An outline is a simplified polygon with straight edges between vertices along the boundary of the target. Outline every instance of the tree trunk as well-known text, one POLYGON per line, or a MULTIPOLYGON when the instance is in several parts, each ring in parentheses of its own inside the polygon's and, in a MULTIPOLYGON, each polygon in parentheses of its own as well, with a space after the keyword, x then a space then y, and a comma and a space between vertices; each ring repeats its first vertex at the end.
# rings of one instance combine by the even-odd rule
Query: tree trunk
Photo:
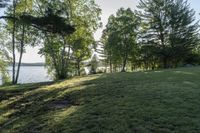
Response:
POLYGON ((78 59, 77 63, 77 67, 78 75, 79 77, 81 75, 80 68, 80 61, 78 59))
MULTIPOLYGON (((128 57, 128 50, 129 52, 128 44, 127 40, 125 40, 124 44, 125 46, 124 50, 123 48, 124 52, 124 56, 123 59, 124 57, 123 62, 122 71, 120 72, 126 72, 125 68, 126 68, 127 61, 128 57)), ((125 35, 124 38, 126 39, 127 37, 127 35, 125 35)))
POLYGON ((168 67, 167 62, 167 58, 165 56, 163 59, 163 66, 166 70, 168 67))
POLYGON ((62 61, 61 68, 61 75, 63 75, 63 78, 67 78, 65 77, 66 73, 65 68, 66 70, 65 65, 65 58, 64 60, 66 47, 65 45, 65 41, 64 40, 63 50, 62 50, 61 63, 62 61))
POLYGON ((22 37, 20 47, 20 54, 18 66, 17 73, 15 81, 15 84, 17 84, 20 70, 21 65, 22 57, 24 50, 23 52, 24 47, 24 43, 25 33, 25 25, 23 25, 22 30, 22 37))
MULTIPOLYGON (((12 68, 13 66, 12 71, 12 84, 15 84, 15 62, 16 64, 15 60, 16 62, 15 49, 15 33, 16 25, 16 21, 17 20, 13 19, 13 23, 12 36, 12 53, 13 59, 12 64, 13 62, 12 66, 13 64, 12 68)), ((16 0, 13 0, 13 16, 15 19, 16 7, 16 0)))
POLYGON ((133 64, 132 63, 131 70, 133 72, 135 68, 133 64))
POLYGON ((48 46, 45 45, 45 47, 49 47, 50 49, 50 53, 49 54, 52 59, 56 74, 56 78, 59 79, 61 78, 59 69, 57 63, 56 56, 54 50, 51 46, 50 44, 49 46, 50 42, 49 40, 50 40, 48 35, 49 34, 45 33, 46 41, 47 39, 47 44, 48 46))
POLYGON ((110 60, 110 73, 113 73, 112 64, 111 58, 110 60))
POLYGON ((125 56, 123 63, 122 70, 121 72, 126 72, 125 68, 126 68, 127 61, 128 55, 126 51, 125 56))
POLYGON ((67 55, 68 57, 66 61, 66 79, 69 75, 68 74, 69 67, 70 55, 71 50, 70 47, 71 47, 69 43, 67 55))

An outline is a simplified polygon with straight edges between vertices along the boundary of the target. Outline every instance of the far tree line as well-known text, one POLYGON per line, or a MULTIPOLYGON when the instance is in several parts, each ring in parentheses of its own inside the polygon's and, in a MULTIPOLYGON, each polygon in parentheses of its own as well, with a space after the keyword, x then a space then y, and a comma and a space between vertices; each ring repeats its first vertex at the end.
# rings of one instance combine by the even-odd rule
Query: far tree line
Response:
POLYGON ((5 10, 5 15, 0 17, 3 21, 0 26, 0 70, 4 78, 7 77, 6 67, 11 61, 13 69, 12 83, 17 85, 21 63, 23 55, 26 51, 26 46, 38 46, 42 47, 38 53, 45 57, 45 64, 51 74, 57 79, 65 79, 77 75, 81 75, 83 67, 90 66, 92 73, 96 73, 97 64, 101 62, 105 68, 104 72, 133 71, 137 69, 150 70, 150 69, 171 68, 182 66, 187 64, 200 65, 199 42, 199 24, 195 17, 195 11, 190 6, 187 0, 140 0, 137 10, 134 11, 129 8, 128 9, 120 8, 115 15, 111 15, 99 41, 95 41, 94 36, 95 31, 102 26, 100 20, 101 10, 94 0, 59 0, 55 1, 43 0, 1 0, 0 7, 5 10), (92 56, 95 50, 100 59, 97 61, 96 56, 92 56), (17 50, 20 54, 20 59, 16 60, 16 55, 17 50), (91 60, 89 64, 83 64, 87 60, 91 60), (17 72, 14 71, 17 66, 17 72))
MULTIPOLYGON (((45 57, 45 64, 48 69, 49 73, 53 75, 55 79, 65 79, 70 77, 73 75, 80 75, 81 63, 84 60, 89 59, 92 53, 91 49, 91 45, 95 42, 93 35, 96 30, 101 26, 100 19, 101 10, 98 5, 95 4, 94 0, 59 0, 55 1, 43 0, 14 0, 10 1, 4 0, 6 1, 0 1, 0 4, 2 8, 6 9, 5 15, 0 17, 6 21, 1 23, 1 40, 2 52, 9 54, 9 58, 4 57, 6 54, 1 53, 2 58, 1 59, 2 64, 5 64, 4 67, 11 62, 13 70, 12 73, 12 84, 17 84, 18 80, 21 63, 23 55, 26 51, 26 46, 31 46, 33 47, 38 46, 42 47, 38 52, 45 57), (20 54, 19 60, 16 60, 16 52, 19 52, 20 54), (17 61, 18 66, 15 65, 17 61), (17 68, 17 71, 14 70, 17 68)), ((7 75, 5 69, 1 69, 3 75, 7 75)))
POLYGON ((104 50, 100 52, 107 56, 105 60, 109 65, 112 71, 125 71, 125 69, 133 70, 139 68, 148 70, 150 69, 169 68, 173 68, 186 65, 188 64, 193 65, 200 65, 199 40, 199 23, 195 19, 195 11, 191 9, 189 3, 185 0, 141 0, 136 11, 131 11, 131 9, 119 9, 116 15, 111 15, 102 36, 101 43, 103 46, 104 50))

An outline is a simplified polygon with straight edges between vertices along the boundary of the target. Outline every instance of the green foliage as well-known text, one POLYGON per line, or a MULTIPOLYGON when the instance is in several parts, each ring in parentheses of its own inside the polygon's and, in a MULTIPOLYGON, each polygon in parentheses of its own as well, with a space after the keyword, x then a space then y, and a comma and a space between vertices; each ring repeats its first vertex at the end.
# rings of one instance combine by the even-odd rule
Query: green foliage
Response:
POLYGON ((126 65, 130 59, 131 58, 136 54, 137 44, 137 31, 139 27, 139 19, 134 13, 130 8, 126 9, 120 8, 116 14, 116 16, 112 15, 109 18, 108 23, 106 26, 106 28, 103 33, 102 40, 105 45, 104 47, 107 54, 107 57, 111 65, 112 64, 121 64, 122 66, 122 71, 125 71, 126 65))
MULTIPOLYGON (((65 79, 75 75, 81 75, 81 70, 83 67, 83 61, 91 59, 92 49, 94 47, 100 51, 102 55, 101 64, 105 64, 104 67, 110 66, 110 72, 126 71, 140 68, 145 69, 167 68, 172 67, 182 66, 186 64, 199 64, 200 55, 198 50, 199 42, 198 24, 195 20, 195 12, 190 7, 187 1, 183 0, 140 0, 138 11, 132 11, 129 7, 128 9, 120 8, 115 15, 111 15, 103 32, 102 38, 99 42, 95 42, 94 35, 95 31, 101 26, 100 20, 101 10, 94 0, 59 0, 55 1, 45 0, 14 0, 12 5, 8 5, 5 17, 0 17, 6 19, 6 26, 5 30, 12 35, 11 39, 7 37, 6 42, 7 46, 6 49, 12 56, 13 69, 14 71, 16 61, 15 56, 15 51, 20 52, 20 55, 18 69, 16 77, 13 70, 13 83, 17 83, 17 79, 19 75, 20 64, 27 45, 34 46, 40 44, 42 47, 40 51, 40 54, 45 56, 46 61, 46 65, 50 73, 54 75, 55 79, 65 79), (96 48, 101 47, 100 49, 96 48)), ((94 61, 93 70, 95 74, 97 62, 94 61)), ((3 64, 6 62, 5 59, 1 59, 3 64)), ((1 6, 4 1, 0 1, 0 6, 1 6)))
MULTIPOLYGON (((5 62, 5 61, 1 59, 0 62, 0 80, 1 80, 3 85, 8 84, 10 82, 10 78, 8 74, 7 68, 8 66, 8 62, 5 62)), ((2 55, 0 55, 0 58, 2 58, 2 55)))
POLYGON ((68 42, 69 43, 71 44, 71 48, 73 53, 72 52, 72 57, 75 62, 75 67, 77 71, 77 75, 81 76, 81 72, 80 72, 83 65, 82 66, 82 61, 88 60, 91 56, 92 51, 91 48, 92 43, 93 45, 94 40, 93 33, 88 29, 89 28, 84 26, 86 25, 81 25, 77 27, 77 31, 68 38, 69 39, 68 42))
MULTIPOLYGON (((101 11, 97 5, 95 4, 93 0, 88 1, 82 0, 76 0, 70 2, 64 1, 53 2, 54 5, 58 5, 59 7, 59 3, 63 3, 61 5, 68 3, 69 5, 62 8, 62 13, 66 10, 65 14, 67 14, 69 18, 68 19, 72 25, 74 25, 76 30, 70 35, 63 35, 65 34, 57 35, 51 33, 51 34, 47 33, 45 36, 45 43, 44 47, 41 51, 45 56, 47 65, 50 71, 54 71, 52 72, 55 73, 55 78, 58 79, 63 79, 68 78, 72 76, 76 73, 80 76, 81 64, 82 61, 90 58, 91 52, 90 46, 93 44, 94 40, 93 34, 100 25, 99 20, 100 20, 99 16, 101 12, 101 11), (63 8, 67 8, 64 11, 63 8)), ((53 11, 56 11, 57 6, 52 6, 53 11)))
POLYGON ((5 50, 2 50, 0 47, 0 79, 1 79, 3 84, 6 84, 10 81, 9 78, 7 69, 8 65, 8 58, 4 56, 6 55, 3 54, 7 54, 5 52, 5 50))
POLYGON ((20 20, 24 23, 32 26, 37 28, 38 29, 42 31, 49 32, 56 34, 56 33, 59 34, 63 35, 66 34, 72 34, 75 30, 75 28, 69 24, 68 25, 65 21, 65 18, 63 18, 59 16, 52 13, 50 9, 46 15, 47 16, 41 17, 35 17, 28 15, 24 15, 20 17, 20 20))
POLYGON ((15 71, 13 71, 13 83, 17 83, 22 56, 25 51, 25 46, 30 45, 34 46, 38 44, 44 44, 42 50, 41 48, 40 53, 46 57, 46 64, 50 71, 54 74, 56 79, 64 79, 74 75, 77 70, 80 76, 81 63, 82 61, 90 58, 91 54, 90 48, 94 41, 93 33, 101 26, 100 17, 101 9, 95 4, 94 0, 75 0, 71 1, 67 0, 62 1, 36 0, 16 0, 18 1, 13 1, 13 5, 11 5, 7 8, 7 12, 5 17, 0 17, 6 19, 7 28, 8 32, 12 34, 12 43, 11 52, 13 56, 13 68, 15 68, 15 54, 16 48, 20 53, 18 69, 16 76, 15 75, 15 71))
POLYGON ((7 68, 10 61, 9 50, 9 46, 6 44, 9 43, 7 39, 8 39, 8 35, 7 31, 3 28, 3 24, 0 23, 0 78, 2 78, 3 84, 5 84, 9 82, 9 78, 7 68))
POLYGON ((18 0, 16 1, 14 0, 12 5, 9 5, 7 9, 6 8, 6 13, 5 13, 8 18, 6 21, 4 29, 7 30, 5 31, 11 34, 7 36, 11 36, 12 37, 7 37, 6 39, 9 50, 9 54, 12 55, 12 59, 13 69, 12 76, 13 74, 12 82, 13 84, 17 84, 18 80, 21 63, 21 62, 23 55, 26 51, 25 49, 27 45, 33 45, 31 46, 37 45, 35 44, 39 42, 38 32, 30 25, 27 25, 24 20, 21 19, 21 15, 22 16, 26 14, 32 14, 33 12, 33 1, 31 0, 18 0), (17 52, 21 53, 20 54, 19 60, 17 61, 15 54, 17 52), (18 62, 17 70, 16 75, 15 73, 16 63, 17 62, 18 62), (11 41, 12 39, 12 43, 11 41))
MULTIPOLYGON (((195 22, 195 13, 190 7, 187 1, 181 0, 141 0, 139 4, 138 8, 142 10, 138 12, 138 14, 142 20, 141 34, 141 38, 140 38, 142 46, 149 45, 155 49, 151 53, 151 57, 158 57, 154 58, 154 62, 161 62, 157 65, 165 68, 172 67, 176 67, 179 63, 183 63, 187 56, 191 54, 193 49, 199 44, 198 29, 198 23, 195 22)), ((143 51, 146 52, 148 51, 143 51)))

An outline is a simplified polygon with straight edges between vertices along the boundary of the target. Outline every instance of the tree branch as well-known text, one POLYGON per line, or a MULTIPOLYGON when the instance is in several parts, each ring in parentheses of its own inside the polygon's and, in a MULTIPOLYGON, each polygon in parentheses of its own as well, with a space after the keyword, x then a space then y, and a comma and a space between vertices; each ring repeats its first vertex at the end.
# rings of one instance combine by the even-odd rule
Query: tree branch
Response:
POLYGON ((16 19, 14 17, 8 16, 0 16, 0 19, 16 19))

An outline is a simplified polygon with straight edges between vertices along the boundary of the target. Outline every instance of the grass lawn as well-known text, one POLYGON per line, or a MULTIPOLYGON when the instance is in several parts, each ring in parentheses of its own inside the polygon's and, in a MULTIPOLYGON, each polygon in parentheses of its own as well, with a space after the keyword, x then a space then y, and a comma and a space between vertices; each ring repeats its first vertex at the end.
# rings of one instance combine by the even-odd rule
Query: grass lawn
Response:
POLYGON ((0 133, 7 133, 85 133, 152 133, 200 133, 200 67, 196 67, 194 68, 184 68, 151 72, 122 73, 98 75, 76 78, 56 83, 30 84, 4 87, 0 87, 0 133))

